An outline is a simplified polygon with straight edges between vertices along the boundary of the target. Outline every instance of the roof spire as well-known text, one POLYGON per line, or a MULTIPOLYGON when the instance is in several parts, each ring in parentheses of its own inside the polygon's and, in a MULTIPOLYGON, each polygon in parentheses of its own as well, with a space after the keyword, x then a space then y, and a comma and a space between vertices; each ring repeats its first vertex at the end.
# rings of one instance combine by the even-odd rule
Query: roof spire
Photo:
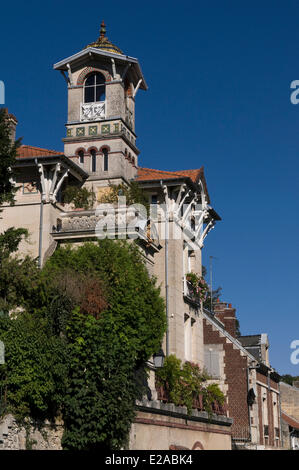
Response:
POLYGON ((100 38, 104 38, 106 33, 106 24, 105 26, 104 19, 101 24, 100 34, 100 38))
POLYGON ((103 20, 101 24, 100 30, 100 34, 98 38, 95 42, 92 43, 87 45, 86 47, 90 47, 97 48, 101 49, 107 52, 110 52, 118 54, 123 54, 121 50, 116 46, 110 42, 106 35, 106 26, 104 20, 103 20))

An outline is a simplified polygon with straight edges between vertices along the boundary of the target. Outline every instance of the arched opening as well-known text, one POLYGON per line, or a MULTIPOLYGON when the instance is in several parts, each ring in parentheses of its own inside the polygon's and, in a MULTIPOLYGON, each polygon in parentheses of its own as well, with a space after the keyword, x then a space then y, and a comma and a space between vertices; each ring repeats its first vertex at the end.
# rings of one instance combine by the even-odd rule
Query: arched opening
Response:
POLYGON ((85 81, 84 88, 84 101, 85 103, 105 101, 105 78, 103 74, 99 72, 94 72, 89 74, 85 81))
POLYGON ((91 170, 92 172, 96 172, 96 151, 97 150, 93 149, 90 151, 91 157, 91 170))
POLYGON ((103 154, 103 169, 104 171, 108 171, 109 162, 108 161, 108 150, 107 148, 103 148, 102 150, 103 154))
POLYGON ((79 160, 79 164, 83 165, 84 163, 84 152, 83 150, 79 150, 77 154, 78 154, 79 160))

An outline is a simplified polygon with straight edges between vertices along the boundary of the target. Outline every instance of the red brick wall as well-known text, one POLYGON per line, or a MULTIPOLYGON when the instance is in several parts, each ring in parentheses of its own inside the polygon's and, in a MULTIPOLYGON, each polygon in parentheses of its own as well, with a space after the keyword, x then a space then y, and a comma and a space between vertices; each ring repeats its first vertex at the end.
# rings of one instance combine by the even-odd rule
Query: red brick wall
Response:
POLYGON ((223 302, 217 302, 214 306, 214 310, 216 318, 220 320, 224 325, 226 330, 231 336, 236 337, 236 319, 235 315, 236 309, 232 308, 231 304, 227 304, 223 302))
POLYGON ((237 435, 244 430, 248 429, 250 425, 249 421, 247 399, 247 357, 241 355, 240 349, 234 349, 232 343, 228 342, 225 337, 220 337, 219 331, 213 331, 212 326, 208 321, 204 319, 204 344, 222 344, 225 352, 224 365, 224 372, 226 377, 225 382, 228 387, 228 404, 229 416, 233 418, 234 422, 232 427, 233 437, 241 437, 237 435))

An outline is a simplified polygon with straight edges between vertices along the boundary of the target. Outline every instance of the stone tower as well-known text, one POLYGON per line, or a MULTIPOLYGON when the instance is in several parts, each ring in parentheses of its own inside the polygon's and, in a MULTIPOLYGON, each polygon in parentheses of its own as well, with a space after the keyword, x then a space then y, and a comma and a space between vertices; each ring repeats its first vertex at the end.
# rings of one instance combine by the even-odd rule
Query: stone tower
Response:
POLYGON ((147 87, 137 59, 126 55, 106 37, 106 27, 102 21, 99 38, 79 52, 55 64, 53 69, 61 71, 66 80, 68 88, 68 111, 66 127, 66 135, 63 140, 65 156, 75 160, 89 174, 88 181, 97 188, 106 187, 109 181, 114 184, 130 180, 136 176, 137 172, 139 151, 136 145, 135 122, 135 97, 139 88, 146 91, 147 87))

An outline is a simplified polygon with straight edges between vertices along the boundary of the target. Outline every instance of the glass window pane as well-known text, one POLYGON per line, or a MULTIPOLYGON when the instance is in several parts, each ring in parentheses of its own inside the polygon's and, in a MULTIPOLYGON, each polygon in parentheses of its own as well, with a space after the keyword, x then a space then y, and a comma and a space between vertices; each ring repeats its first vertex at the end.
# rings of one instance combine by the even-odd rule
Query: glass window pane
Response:
POLYGON ((101 84, 105 84, 105 76, 104 78, 103 74, 99 73, 94 74, 96 75, 96 83, 97 85, 101 84))
POLYGON ((99 101, 104 101, 105 99, 105 87, 103 86, 96 86, 96 99, 97 103, 99 101))
POLYGON ((90 86, 95 84, 95 75, 97 74, 92 73, 94 74, 89 75, 85 82, 85 86, 90 86))
POLYGON ((91 171, 94 172, 96 171, 96 153, 93 149, 91 152, 91 160, 92 158, 91 164, 92 168, 91 171))
POLYGON ((79 151, 79 160, 80 164, 84 164, 84 153, 83 151, 79 151))
POLYGON ((107 149, 103 149, 104 161, 104 171, 108 171, 108 151, 107 149))
POLYGON ((90 102, 94 102, 94 87, 86 87, 84 90, 84 102, 86 103, 90 102))

